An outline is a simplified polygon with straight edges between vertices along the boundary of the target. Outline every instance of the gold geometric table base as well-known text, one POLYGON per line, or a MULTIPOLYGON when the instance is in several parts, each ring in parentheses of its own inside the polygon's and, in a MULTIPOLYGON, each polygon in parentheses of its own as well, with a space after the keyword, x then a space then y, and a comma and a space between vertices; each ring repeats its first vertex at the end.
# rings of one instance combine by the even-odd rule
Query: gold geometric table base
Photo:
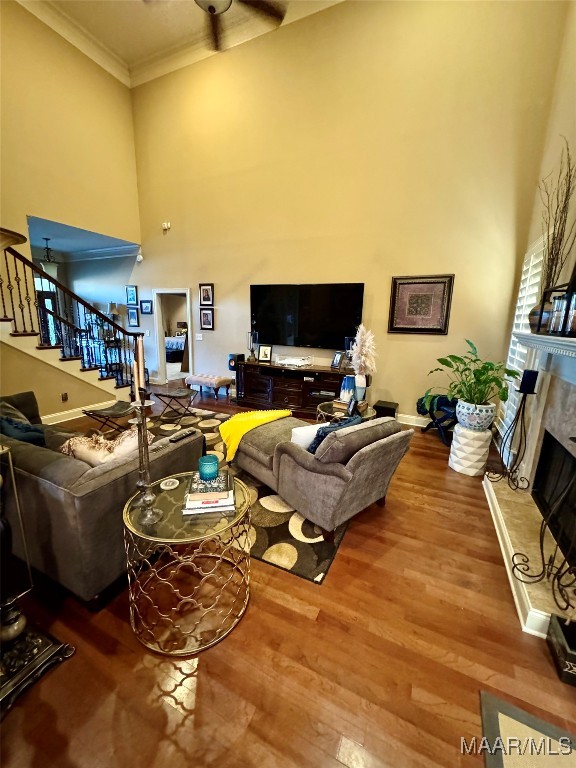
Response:
POLYGON ((205 537, 201 542, 169 543, 156 542, 141 537, 125 528, 125 542, 128 565, 130 612, 131 625, 139 641, 153 651, 172 656, 192 655, 206 649, 223 639, 237 624, 246 610, 249 598, 250 570, 250 547, 249 542, 250 510, 235 524, 205 537))

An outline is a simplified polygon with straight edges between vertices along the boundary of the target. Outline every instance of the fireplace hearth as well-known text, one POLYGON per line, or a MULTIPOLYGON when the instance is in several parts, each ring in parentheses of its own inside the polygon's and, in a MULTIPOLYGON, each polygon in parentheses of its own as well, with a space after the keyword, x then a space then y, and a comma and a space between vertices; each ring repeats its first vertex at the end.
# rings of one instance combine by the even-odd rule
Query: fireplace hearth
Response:
POLYGON ((576 568, 576 460, 552 434, 546 430, 544 436, 540 456, 537 467, 532 491, 532 495, 548 527, 569 565, 576 568))
POLYGON ((483 484, 499 541, 514 601, 523 631, 546 638, 551 614, 567 617, 574 611, 558 605, 576 604, 576 510, 574 480, 576 469, 576 339, 553 339, 527 333, 516 333, 517 340, 528 348, 526 366, 539 371, 537 392, 531 399, 526 421, 527 439, 526 454, 519 470, 528 479, 529 490, 511 490, 507 484, 492 483, 486 477, 483 484))
POLYGON ((554 600, 558 608, 563 611, 576 609, 576 459, 549 432, 545 431, 533 485, 532 496, 542 516, 539 541, 539 558, 530 557, 524 552, 515 552, 512 558, 512 574, 519 581, 530 585, 545 580, 549 583, 554 600), (548 531, 552 536, 552 541, 545 539, 548 531))

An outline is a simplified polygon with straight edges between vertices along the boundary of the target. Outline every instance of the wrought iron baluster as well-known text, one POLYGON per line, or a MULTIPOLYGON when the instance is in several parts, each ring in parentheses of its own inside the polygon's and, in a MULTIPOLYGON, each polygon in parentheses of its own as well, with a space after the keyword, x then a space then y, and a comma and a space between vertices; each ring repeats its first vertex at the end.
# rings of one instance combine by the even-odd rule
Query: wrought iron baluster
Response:
MULTIPOLYGON (((107 372, 114 374, 119 387, 128 383, 131 372, 131 347, 138 334, 127 331, 74 293, 44 270, 8 245, 3 245, 5 269, 0 270, 0 298, 4 319, 12 321, 13 335, 40 335, 39 346, 52 346, 55 342, 62 347, 62 357, 75 357, 80 359, 82 367, 99 368, 103 376, 106 372, 106 362, 114 362, 107 372), (110 349, 106 349, 105 338, 113 341, 110 349), (102 331, 97 339, 96 326, 102 331), (36 320, 32 304, 36 309, 36 320)), ((25 238, 16 233, 16 239, 9 242, 25 242, 25 238)))
POLYGON ((32 313, 32 305, 36 306, 37 302, 34 281, 34 276, 31 269, 27 269, 25 265, 23 265, 24 282, 25 292, 25 300, 27 307, 28 316, 30 324, 30 330, 34 332, 34 321, 32 313), (31 281, 32 287, 32 291, 30 291, 29 280, 31 281))

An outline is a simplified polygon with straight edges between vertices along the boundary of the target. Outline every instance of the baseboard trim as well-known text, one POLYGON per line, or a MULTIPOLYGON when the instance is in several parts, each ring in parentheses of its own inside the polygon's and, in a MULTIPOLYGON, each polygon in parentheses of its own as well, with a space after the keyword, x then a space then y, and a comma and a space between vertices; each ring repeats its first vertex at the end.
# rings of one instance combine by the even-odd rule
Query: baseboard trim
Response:
POLYGON ((423 427, 427 426, 430 422, 430 418, 418 416, 415 416, 411 414, 398 414, 397 419, 399 423, 415 426, 423 427))
POLYGON ((105 402, 87 405, 83 408, 77 408, 62 412, 42 416, 42 423, 47 424, 54 424, 85 417, 83 410, 86 408, 90 408, 91 410, 109 407, 114 404, 117 400, 110 400, 105 402))

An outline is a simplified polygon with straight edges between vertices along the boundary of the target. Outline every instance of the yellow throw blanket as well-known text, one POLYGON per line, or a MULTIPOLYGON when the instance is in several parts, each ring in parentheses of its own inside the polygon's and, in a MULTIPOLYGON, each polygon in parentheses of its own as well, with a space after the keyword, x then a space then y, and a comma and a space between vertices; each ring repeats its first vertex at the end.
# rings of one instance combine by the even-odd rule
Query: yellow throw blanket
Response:
POLYGON ((226 446, 226 457, 227 461, 231 461, 234 457, 241 439, 247 432, 254 428, 281 418, 292 415, 290 410, 266 410, 264 411, 252 411, 240 413, 233 416, 228 420, 222 423, 219 428, 221 436, 226 446))

